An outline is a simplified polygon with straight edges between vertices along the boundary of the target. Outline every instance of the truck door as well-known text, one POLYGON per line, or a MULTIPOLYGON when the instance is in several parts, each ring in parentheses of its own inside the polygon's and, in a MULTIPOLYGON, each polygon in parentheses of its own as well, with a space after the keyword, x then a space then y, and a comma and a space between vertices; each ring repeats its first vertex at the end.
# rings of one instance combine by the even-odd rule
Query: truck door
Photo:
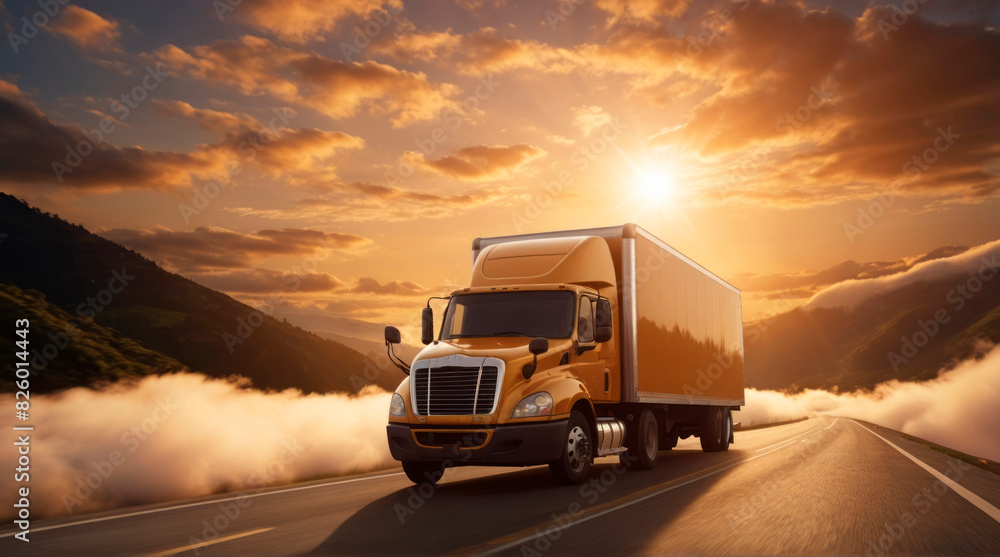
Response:
POLYGON ((610 342, 596 343, 596 325, 597 297, 585 294, 580 297, 577 315, 577 339, 576 348, 571 353, 574 372, 584 381, 593 401, 602 401, 617 399, 613 395, 619 387, 613 376, 614 367, 613 362, 614 352, 610 342))

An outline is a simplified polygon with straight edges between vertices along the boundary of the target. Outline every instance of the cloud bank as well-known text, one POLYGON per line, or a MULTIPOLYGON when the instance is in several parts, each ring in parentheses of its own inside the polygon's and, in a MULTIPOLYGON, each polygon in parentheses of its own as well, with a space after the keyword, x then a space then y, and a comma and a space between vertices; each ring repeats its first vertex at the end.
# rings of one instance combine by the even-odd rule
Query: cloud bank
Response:
MULTIPOLYGON (((101 390, 76 388, 57 394, 32 397, 32 416, 36 431, 31 434, 31 476, 31 487, 32 517, 70 514, 185 498, 225 491, 252 490, 320 476, 366 471, 392 465, 384 431, 390 395, 372 388, 353 398, 342 394, 304 395, 297 391, 265 392, 247 387, 247 381, 214 379, 189 373, 147 377, 137 382, 116 384, 101 390)), ((6 500, 14 500, 13 475, 5 475, 0 489, 6 500)), ((1 451, 5 462, 16 462, 15 446, 8 442, 1 451)), ((13 407, 13 395, 3 394, 0 400, 13 407)))
POLYGON ((922 262, 902 273, 862 280, 849 280, 834 285, 819 292, 803 305, 803 309, 831 308, 840 307, 851 309, 883 293, 920 282, 930 282, 962 275, 995 273, 1000 272, 1000 239, 975 247, 955 256, 922 262))
POLYGON ((1000 403, 1000 346, 993 347, 980 359, 970 359, 933 380, 919 383, 892 381, 878 385, 872 392, 836 393, 819 390, 807 390, 794 396, 778 392, 747 389, 745 409, 733 415, 735 420, 746 426, 784 421, 814 414, 825 414, 860 419, 925 439, 973 455, 1000 462, 1000 420, 992 409, 1000 403))

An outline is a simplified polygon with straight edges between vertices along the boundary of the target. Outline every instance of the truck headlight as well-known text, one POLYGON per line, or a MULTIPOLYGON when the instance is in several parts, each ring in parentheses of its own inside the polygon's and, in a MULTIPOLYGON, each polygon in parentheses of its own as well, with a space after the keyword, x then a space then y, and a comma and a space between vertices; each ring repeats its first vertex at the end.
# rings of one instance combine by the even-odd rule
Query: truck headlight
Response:
POLYGON ((400 394, 394 393, 391 400, 389 412, 391 416, 404 417, 406 413, 404 401, 400 394))
POLYGON ((546 392, 538 392, 525 398, 518 403, 511 415, 512 418, 521 418, 546 415, 552 414, 553 400, 551 395, 546 392))

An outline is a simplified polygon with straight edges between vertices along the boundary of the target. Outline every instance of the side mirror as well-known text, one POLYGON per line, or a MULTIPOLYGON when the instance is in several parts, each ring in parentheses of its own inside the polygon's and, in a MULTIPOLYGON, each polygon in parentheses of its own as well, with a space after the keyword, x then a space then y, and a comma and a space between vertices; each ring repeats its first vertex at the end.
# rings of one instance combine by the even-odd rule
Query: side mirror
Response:
POLYGON ((525 379, 529 379, 537 369, 537 357, 542 354, 548 351, 549 347, 548 339, 539 337, 531 340, 528 347, 530 353, 534 356, 532 362, 524 365, 522 369, 522 375, 525 379))
POLYGON ((548 351, 549 347, 549 343, 547 338, 543 338, 539 337, 531 340, 529 344, 529 352, 536 356, 543 354, 548 351))
POLYGON ((596 342, 601 343, 610 341, 613 335, 613 331, 612 327, 608 326, 609 327, 597 327, 596 331, 595 340, 596 342))
POLYGON ((384 332, 385 342, 390 361, 406 374, 409 375, 411 369, 395 355, 393 349, 393 345, 401 343, 401 336, 400 332, 396 327, 390 326, 386 326, 384 332))
POLYGON ((599 299, 597 305, 597 310, 595 318, 596 325, 595 338, 596 342, 606 342, 612 339, 613 331, 613 316, 610 302, 606 299, 599 299))
POLYGON ((397 344, 401 343, 401 334, 399 330, 395 327, 391 326, 385 326, 385 342, 388 344, 397 344))
POLYGON ((421 340, 424 345, 430 344, 434 339, 433 322, 434 324, 433 311, 430 307, 425 307, 422 311, 422 315, 421 319, 422 323, 422 327, 421 340))

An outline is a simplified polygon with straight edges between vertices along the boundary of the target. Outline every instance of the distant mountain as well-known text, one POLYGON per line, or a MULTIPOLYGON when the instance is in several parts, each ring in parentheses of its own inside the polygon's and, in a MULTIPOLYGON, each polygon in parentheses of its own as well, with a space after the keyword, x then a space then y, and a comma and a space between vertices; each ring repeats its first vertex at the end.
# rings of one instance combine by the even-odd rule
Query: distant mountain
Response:
POLYGON ((939 261, 933 271, 915 268, 899 276, 905 280, 890 280, 876 293, 857 303, 808 304, 770 319, 745 324, 746 386, 765 389, 838 388, 842 391, 873 387, 878 383, 890 380, 924 380, 936 377, 939 370, 976 355, 978 342, 1000 343, 1000 275, 991 276, 978 257, 959 255, 939 261))
MULTIPOLYGON (((380 358, 387 353, 384 341, 379 342, 319 331, 315 333, 322 337, 342 344, 372 359, 380 358)), ((415 347, 402 343, 394 346, 394 353, 398 356, 406 363, 410 363, 416 356, 420 352, 421 348, 415 347)))
MULTIPOLYGON (((165 270, 138 253, 33 208, 11 196, 0 193, 0 280, 5 321, 27 314, 40 315, 31 327, 31 351, 41 356, 49 334, 57 334, 67 322, 88 332, 83 340, 73 339, 73 348, 62 352, 47 365, 47 385, 55 389, 161 370, 178 364, 215 377, 236 374, 250 378, 257 387, 274 389, 297 388, 307 392, 356 391, 365 381, 365 370, 381 387, 393 390, 401 378, 395 367, 373 374, 374 364, 354 350, 258 312, 254 308, 165 270), (120 357, 97 349, 98 344, 114 350, 120 357)), ((0 352, 0 364, 7 370, 13 368, 13 351, 0 352)), ((0 333, 5 343, 13 334, 11 322, 0 333)))

